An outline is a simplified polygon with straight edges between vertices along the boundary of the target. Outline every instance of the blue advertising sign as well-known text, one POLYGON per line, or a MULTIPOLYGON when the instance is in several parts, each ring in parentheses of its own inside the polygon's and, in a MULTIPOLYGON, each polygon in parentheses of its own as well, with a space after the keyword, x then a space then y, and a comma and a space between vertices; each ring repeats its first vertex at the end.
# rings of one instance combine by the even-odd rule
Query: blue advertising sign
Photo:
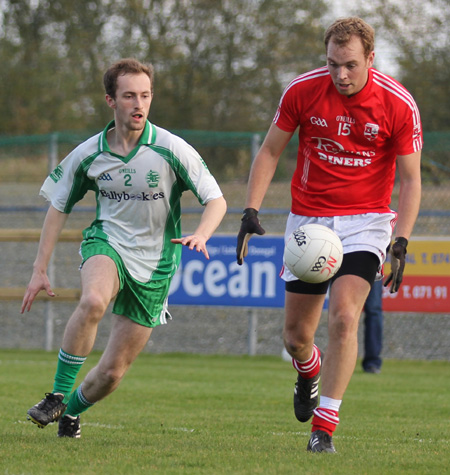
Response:
POLYGON ((176 305, 233 306, 244 307, 284 307, 284 281, 278 276, 282 266, 284 246, 284 240, 282 236, 276 237, 254 236, 249 242, 249 253, 241 267, 236 263, 236 236, 214 236, 206 243, 211 260, 207 260, 203 254, 183 248, 181 265, 173 279, 169 295, 169 303, 176 305))

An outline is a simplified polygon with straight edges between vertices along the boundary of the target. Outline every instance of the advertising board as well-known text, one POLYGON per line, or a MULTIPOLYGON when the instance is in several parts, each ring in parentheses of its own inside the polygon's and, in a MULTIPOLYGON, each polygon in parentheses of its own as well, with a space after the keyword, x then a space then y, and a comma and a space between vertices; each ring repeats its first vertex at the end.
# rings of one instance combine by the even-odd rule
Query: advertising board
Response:
MULTIPOLYGON (((284 245, 283 236, 255 236, 249 242, 249 253, 241 267, 236 263, 236 236, 217 235, 208 240, 209 261, 203 254, 183 249, 181 266, 173 280, 169 300, 171 304, 184 305, 254 307, 280 308, 284 307, 284 282, 279 276, 282 264, 284 245)), ((450 238, 417 237, 410 240, 408 247, 407 261, 402 285, 397 293, 391 295, 387 287, 383 290, 383 309, 390 312, 450 313, 450 238)), ((390 269, 389 257, 384 267, 385 276, 389 275, 390 269)))

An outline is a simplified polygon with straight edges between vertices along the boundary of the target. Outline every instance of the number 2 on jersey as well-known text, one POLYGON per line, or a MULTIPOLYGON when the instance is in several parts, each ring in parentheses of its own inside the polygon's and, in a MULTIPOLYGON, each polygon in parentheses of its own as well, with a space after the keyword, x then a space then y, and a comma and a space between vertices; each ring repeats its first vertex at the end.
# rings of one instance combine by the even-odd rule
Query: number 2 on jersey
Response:
POLYGON ((124 181, 124 186, 132 186, 131 180, 131 176, 130 174, 126 174, 124 175, 125 183, 124 181))

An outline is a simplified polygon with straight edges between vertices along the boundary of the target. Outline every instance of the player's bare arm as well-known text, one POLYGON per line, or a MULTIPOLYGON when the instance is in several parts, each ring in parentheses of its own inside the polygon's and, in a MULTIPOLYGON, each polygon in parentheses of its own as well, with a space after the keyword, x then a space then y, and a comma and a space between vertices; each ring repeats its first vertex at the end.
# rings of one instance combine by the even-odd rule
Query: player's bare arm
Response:
POLYGON ((398 210, 398 220, 396 226, 395 235, 409 239, 411 235, 419 210, 421 198, 421 173, 420 169, 421 151, 406 155, 397 157, 397 165, 400 177, 400 184, 398 210))
POLYGON ((274 174, 280 157, 282 152, 288 143, 293 133, 287 133, 282 130, 273 122, 263 143, 254 160, 250 171, 250 175, 247 190, 247 197, 243 215, 241 221, 241 227, 238 236, 236 252, 237 252, 237 263, 242 266, 244 258, 248 255, 248 242, 253 234, 263 235, 265 231, 261 226, 257 215, 274 174))
POLYGON ((259 151, 256 156, 252 165, 248 185, 247 198, 245 208, 252 208, 259 210, 265 195, 275 172, 281 154, 287 145, 293 134, 282 130, 275 124, 272 124, 259 151))
POLYGON ((24 296, 21 308, 21 314, 25 311, 29 311, 36 296, 41 290, 45 290, 49 296, 53 297, 55 295, 52 290, 47 274, 47 268, 56 243, 63 228, 66 222, 68 215, 57 210, 52 206, 50 206, 46 216, 42 230, 36 259, 33 265, 33 273, 24 296))
POLYGON ((225 215, 227 207, 225 199, 223 197, 219 197, 208 202, 205 206, 199 225, 193 234, 179 239, 171 239, 172 243, 188 246, 190 250, 197 250, 197 252, 203 252, 207 259, 209 259, 209 254, 207 250, 206 243, 217 228, 225 215))
POLYGON ((421 195, 420 166, 420 160, 421 152, 419 151, 412 154, 397 157, 397 163, 400 176, 400 186, 398 212, 398 220, 395 232, 396 237, 395 242, 391 248, 391 272, 384 284, 385 287, 389 286, 391 293, 396 293, 399 289, 403 278, 403 274, 405 266, 406 247, 419 211, 421 195))

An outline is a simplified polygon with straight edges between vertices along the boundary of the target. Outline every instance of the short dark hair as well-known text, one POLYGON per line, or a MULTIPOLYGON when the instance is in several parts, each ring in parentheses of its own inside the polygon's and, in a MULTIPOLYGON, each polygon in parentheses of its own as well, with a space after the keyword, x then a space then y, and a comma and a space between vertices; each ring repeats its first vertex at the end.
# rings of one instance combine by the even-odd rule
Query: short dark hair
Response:
POLYGON ((325 32, 324 40, 327 51, 329 42, 332 41, 340 46, 345 46, 350 40, 352 36, 356 36, 360 38, 363 45, 364 53, 366 59, 374 49, 375 35, 374 29, 362 19, 358 17, 350 17, 336 20, 325 32))
POLYGON ((153 94, 154 76, 154 70, 152 64, 144 64, 133 58, 126 58, 118 61, 108 68, 103 77, 103 81, 106 94, 115 99, 117 88, 117 77, 127 74, 139 74, 144 73, 149 77, 151 86, 151 91, 153 94))

